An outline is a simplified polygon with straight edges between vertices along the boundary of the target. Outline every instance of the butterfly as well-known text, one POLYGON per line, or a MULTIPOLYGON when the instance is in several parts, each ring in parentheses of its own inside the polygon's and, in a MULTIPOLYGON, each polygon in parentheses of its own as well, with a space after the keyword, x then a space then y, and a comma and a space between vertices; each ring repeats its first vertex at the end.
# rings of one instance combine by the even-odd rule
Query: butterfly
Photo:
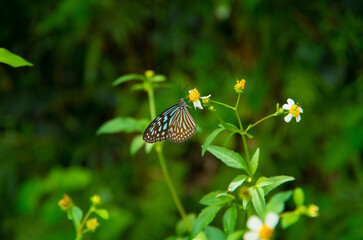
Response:
POLYGON ((183 98, 179 98, 179 103, 169 108, 163 112, 157 117, 152 121, 146 129, 143 135, 143 139, 145 142, 152 143, 165 140, 167 139, 172 142, 182 142, 188 139, 194 135, 196 131, 196 124, 193 118, 186 108, 190 106, 185 103, 183 98))

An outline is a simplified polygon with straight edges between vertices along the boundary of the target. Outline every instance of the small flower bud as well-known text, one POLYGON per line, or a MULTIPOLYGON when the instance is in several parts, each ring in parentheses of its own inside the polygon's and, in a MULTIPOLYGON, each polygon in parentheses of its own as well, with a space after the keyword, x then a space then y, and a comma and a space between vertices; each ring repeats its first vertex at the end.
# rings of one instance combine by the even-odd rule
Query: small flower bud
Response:
POLYGON ((61 208, 62 210, 66 211, 72 207, 73 205, 73 203, 70 197, 66 194, 64 194, 63 196, 63 200, 62 198, 58 203, 58 204, 61 208))
POLYGON ((147 70, 146 72, 145 70, 145 76, 148 78, 152 78, 150 77, 154 76, 154 71, 152 70, 147 70))
POLYGON ((238 195, 241 199, 245 199, 246 200, 250 199, 251 195, 251 194, 248 188, 246 187, 241 187, 238 193, 238 195))
POLYGON ((238 77, 235 85, 234 88, 237 94, 238 93, 242 93, 245 87, 245 83, 246 81, 244 79, 240 80, 238 80, 238 77))
POLYGON ((97 205, 101 203, 101 197, 99 195, 95 195, 91 197, 90 200, 93 205, 97 205))
POLYGON ((319 215, 319 207, 313 204, 312 204, 308 206, 307 212, 308 216, 313 217, 318 217, 319 215))
POLYGON ((89 219, 86 223, 87 229, 92 230, 90 231, 95 231, 98 226, 99 226, 99 221, 98 223, 97 218, 91 218, 93 219, 89 219))

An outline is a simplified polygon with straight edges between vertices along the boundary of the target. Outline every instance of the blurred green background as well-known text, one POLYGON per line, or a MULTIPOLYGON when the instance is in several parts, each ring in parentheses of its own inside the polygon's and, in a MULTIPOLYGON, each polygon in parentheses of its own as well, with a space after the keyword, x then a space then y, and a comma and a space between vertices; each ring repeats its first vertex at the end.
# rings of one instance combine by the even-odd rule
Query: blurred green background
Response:
MULTIPOLYGON (((336 1, 285 1, 225 0, 203 1, 160 1, 72 0, 46 1, 0 0, 0 45, 32 62, 35 66, 15 69, 2 64, 0 70, 0 239, 74 239, 73 227, 57 204, 64 194, 68 193, 77 205, 86 210, 91 195, 98 194, 103 198, 104 207, 110 211, 110 220, 102 222, 94 235, 89 235, 85 239, 162 239, 175 234, 175 225, 179 219, 154 153, 146 156, 144 148, 134 156, 130 156, 130 142, 136 134, 95 135, 96 131, 105 121, 118 116, 141 118, 150 117, 146 93, 131 91, 132 82, 112 88, 111 82, 125 73, 142 73, 148 69, 166 75, 171 88, 156 91, 157 113, 178 102, 178 86, 198 87, 202 96, 211 93, 214 99, 232 104, 236 101, 233 89, 236 77, 247 79, 245 94, 240 105, 242 118, 245 126, 275 111, 275 103, 283 104, 289 97, 300 103, 304 111, 301 122, 285 124, 282 116, 265 122, 250 132, 256 137, 247 141, 251 149, 261 148, 259 174, 264 176, 285 175, 294 176, 296 180, 278 189, 291 189, 300 186, 306 191, 307 203, 316 203, 320 208, 320 218, 304 219, 286 230, 277 229, 278 239, 363 239, 363 171, 362 167, 363 143, 363 1, 346 0, 336 1)), ((186 142, 178 144, 167 142, 165 146, 168 165, 187 212, 199 212, 202 207, 198 202, 203 195, 214 190, 225 189, 236 173, 208 154, 201 158, 201 146, 207 136, 217 127, 218 121, 209 111, 190 111, 202 130, 186 142)), ((217 108, 224 119, 236 123, 232 111, 217 108)), ((230 143, 229 148, 242 152, 242 144, 237 135, 230 143)), ((222 145, 226 135, 221 134, 214 144, 222 145)), ((212 225, 221 227, 221 214, 212 225)))

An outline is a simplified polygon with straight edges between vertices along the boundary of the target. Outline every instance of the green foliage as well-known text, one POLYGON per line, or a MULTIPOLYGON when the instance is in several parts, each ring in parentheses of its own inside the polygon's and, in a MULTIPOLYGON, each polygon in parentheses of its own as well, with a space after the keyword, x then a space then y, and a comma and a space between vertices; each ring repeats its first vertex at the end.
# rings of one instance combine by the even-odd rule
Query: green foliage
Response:
POLYGON ((248 169, 246 164, 244 160, 241 155, 226 148, 224 148, 216 146, 209 146, 207 150, 219 159, 228 166, 234 168, 245 170, 247 173, 248 171, 248 169))
POLYGON ((21 57, 11 52, 4 48, 0 48, 0 62, 4 63, 16 68, 16 67, 29 66, 33 66, 33 64, 27 61, 21 57))
POLYGON ((119 117, 112 119, 103 124, 97 131, 97 134, 110 134, 122 132, 130 133, 133 132, 143 132, 143 131, 147 126, 149 122, 148 120, 144 119, 137 120, 132 118, 126 118, 119 117))

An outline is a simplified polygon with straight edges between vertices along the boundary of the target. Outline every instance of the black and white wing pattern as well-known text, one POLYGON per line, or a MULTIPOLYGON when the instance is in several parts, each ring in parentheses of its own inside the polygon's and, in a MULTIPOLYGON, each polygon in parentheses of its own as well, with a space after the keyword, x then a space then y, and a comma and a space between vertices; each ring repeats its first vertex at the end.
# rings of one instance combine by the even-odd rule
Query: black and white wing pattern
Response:
POLYGON ((194 120, 186 108, 188 105, 184 101, 182 97, 179 101, 179 104, 173 106, 169 108, 162 113, 151 122, 145 131, 143 135, 143 140, 149 143, 152 143, 165 140, 167 139, 173 142, 180 142, 184 141, 188 139, 195 134, 196 128, 196 124, 194 120))

